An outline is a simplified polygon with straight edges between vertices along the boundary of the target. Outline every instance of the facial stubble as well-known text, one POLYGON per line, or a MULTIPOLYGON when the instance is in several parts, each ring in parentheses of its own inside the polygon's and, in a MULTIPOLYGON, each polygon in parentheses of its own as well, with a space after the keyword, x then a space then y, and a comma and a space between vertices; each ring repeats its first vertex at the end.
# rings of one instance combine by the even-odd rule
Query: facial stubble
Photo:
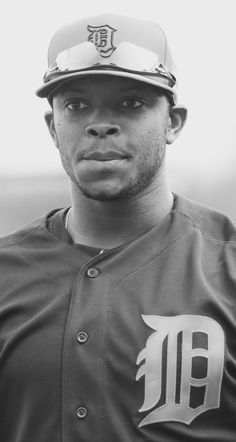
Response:
POLYGON ((71 180, 81 193, 88 198, 100 201, 126 200, 132 198, 149 187, 157 176, 164 159, 166 150, 166 123, 161 134, 153 136, 153 134, 150 135, 148 140, 144 137, 139 138, 139 145, 143 146, 143 148, 139 149, 136 163, 136 167, 134 176, 130 176, 126 184, 120 189, 113 191, 111 189, 101 190, 92 188, 92 190, 87 186, 83 185, 73 169, 69 156, 66 155, 66 150, 58 142, 62 164, 65 171, 71 180))

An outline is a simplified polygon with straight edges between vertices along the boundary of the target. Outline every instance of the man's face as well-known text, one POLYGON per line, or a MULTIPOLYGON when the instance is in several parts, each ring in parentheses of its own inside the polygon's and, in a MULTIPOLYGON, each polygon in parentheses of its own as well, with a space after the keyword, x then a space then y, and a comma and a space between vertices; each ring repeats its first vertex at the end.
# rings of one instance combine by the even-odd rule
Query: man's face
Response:
POLYGON ((74 80, 61 87, 53 99, 53 118, 51 126, 55 142, 59 150, 64 168, 72 181, 83 194, 90 198, 98 200, 110 200, 132 197, 155 185, 158 178, 158 172, 165 156, 166 138, 166 133, 169 122, 169 104, 167 98, 156 88, 150 85, 127 78, 104 75, 95 75, 74 80))

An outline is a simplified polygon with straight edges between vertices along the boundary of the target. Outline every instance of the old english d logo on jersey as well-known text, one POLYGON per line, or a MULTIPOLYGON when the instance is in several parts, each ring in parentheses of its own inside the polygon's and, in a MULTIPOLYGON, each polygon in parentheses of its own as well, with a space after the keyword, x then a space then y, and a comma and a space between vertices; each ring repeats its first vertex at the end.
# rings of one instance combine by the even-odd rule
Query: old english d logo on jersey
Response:
POLYGON ((138 354, 137 365, 144 361, 138 370, 136 380, 144 376, 144 401, 139 413, 149 412, 140 423, 140 427, 149 424, 170 421, 178 421, 188 425, 198 416, 210 409, 219 408, 224 359, 224 334, 220 325, 214 320, 205 316, 184 315, 173 317, 167 317, 147 315, 142 315, 144 322, 155 331, 147 340, 146 347, 138 354))
POLYGON ((87 28, 90 33, 89 38, 88 36, 88 41, 92 42, 96 47, 99 53, 102 57, 109 57, 113 52, 115 48, 113 44, 113 35, 116 30, 108 25, 98 26, 94 26, 88 25, 87 28))

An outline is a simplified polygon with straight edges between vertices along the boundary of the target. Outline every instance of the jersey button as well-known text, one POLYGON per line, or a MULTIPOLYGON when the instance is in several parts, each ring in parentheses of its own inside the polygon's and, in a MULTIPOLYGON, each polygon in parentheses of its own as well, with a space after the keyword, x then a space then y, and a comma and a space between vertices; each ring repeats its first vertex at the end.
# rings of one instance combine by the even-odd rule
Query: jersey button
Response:
POLYGON ((77 408, 76 413, 76 414, 79 419, 83 419, 86 418, 86 417, 88 413, 87 407, 86 409, 84 406, 81 406, 77 408))
POLYGON ((99 274, 99 272, 97 268, 89 268, 87 271, 87 276, 90 278, 96 278, 99 274))
POLYGON ((81 344, 86 343, 88 339, 88 334, 86 332, 82 331, 81 331, 77 333, 77 341, 81 344))

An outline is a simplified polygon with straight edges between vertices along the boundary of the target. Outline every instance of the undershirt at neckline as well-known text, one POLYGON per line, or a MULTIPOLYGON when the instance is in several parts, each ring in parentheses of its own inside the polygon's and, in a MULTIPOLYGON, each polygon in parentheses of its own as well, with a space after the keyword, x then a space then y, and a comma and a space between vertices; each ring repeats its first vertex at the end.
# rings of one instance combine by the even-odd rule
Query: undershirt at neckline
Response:
POLYGON ((97 256, 99 254, 105 253, 105 249, 97 248, 89 246, 83 244, 75 243, 74 242, 71 236, 65 227, 65 218, 69 208, 66 209, 58 210, 55 214, 55 212, 48 217, 47 222, 47 227, 50 233, 62 240, 70 244, 75 246, 85 253, 91 257, 97 256))

